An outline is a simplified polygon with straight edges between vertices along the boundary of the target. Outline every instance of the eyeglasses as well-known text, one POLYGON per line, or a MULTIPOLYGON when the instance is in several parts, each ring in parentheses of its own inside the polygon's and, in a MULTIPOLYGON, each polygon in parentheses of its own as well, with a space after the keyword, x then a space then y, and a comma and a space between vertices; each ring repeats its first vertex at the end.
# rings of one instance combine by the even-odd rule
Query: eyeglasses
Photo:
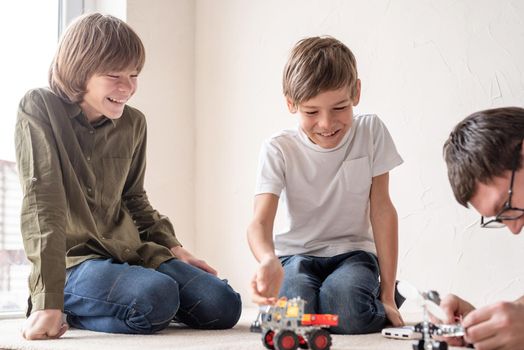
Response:
POLYGON ((512 207, 511 202, 512 198, 513 190, 514 179, 520 153, 522 142, 517 145, 514 165, 513 168, 510 182, 510 186, 508 192, 509 198, 505 203, 502 209, 493 217, 487 217, 481 216, 481 220, 480 225, 483 228, 501 228, 505 226, 504 221, 508 221, 517 220, 524 216, 524 209, 520 208, 512 207))

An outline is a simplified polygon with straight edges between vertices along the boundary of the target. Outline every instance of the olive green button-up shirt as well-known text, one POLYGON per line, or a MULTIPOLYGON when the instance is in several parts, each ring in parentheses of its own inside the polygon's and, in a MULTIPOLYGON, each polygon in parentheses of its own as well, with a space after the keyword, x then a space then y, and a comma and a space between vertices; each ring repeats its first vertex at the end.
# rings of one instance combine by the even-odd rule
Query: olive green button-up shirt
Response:
POLYGON ((32 310, 51 309, 63 309, 66 269, 89 259, 101 258, 153 268, 174 257, 169 248, 180 245, 169 220, 153 209, 144 190, 144 177, 146 165, 146 123, 143 113, 127 105, 121 118, 113 120, 106 118, 94 125, 90 124, 77 104, 67 104, 48 89, 36 89, 28 92, 20 103, 15 134, 17 163, 24 197, 21 212, 21 228, 26 254, 33 265, 29 280, 32 310))

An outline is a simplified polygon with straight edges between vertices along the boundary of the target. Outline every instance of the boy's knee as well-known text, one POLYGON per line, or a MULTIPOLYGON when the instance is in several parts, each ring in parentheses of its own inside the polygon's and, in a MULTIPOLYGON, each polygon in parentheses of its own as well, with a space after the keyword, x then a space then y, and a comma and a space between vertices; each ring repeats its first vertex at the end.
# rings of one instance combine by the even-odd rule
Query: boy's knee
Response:
POLYGON ((225 282, 225 285, 220 293, 219 298, 217 301, 219 306, 222 310, 219 316, 219 320, 213 328, 222 329, 227 329, 231 328, 236 325, 241 315, 242 309, 242 304, 240 295, 236 292, 225 282))
POLYGON ((129 308, 125 322, 139 333, 153 333, 167 327, 178 311, 180 302, 178 286, 177 282, 166 276, 160 275, 156 275, 150 280, 148 284, 141 287, 133 303, 129 308))
POLYGON ((330 328, 331 332, 339 334, 362 334, 378 332, 386 325, 387 318, 379 300, 375 298, 372 294, 363 292, 357 288, 350 288, 343 290, 330 291, 322 290, 320 296, 321 312, 324 313, 338 314, 339 318, 339 323, 337 327, 330 328))

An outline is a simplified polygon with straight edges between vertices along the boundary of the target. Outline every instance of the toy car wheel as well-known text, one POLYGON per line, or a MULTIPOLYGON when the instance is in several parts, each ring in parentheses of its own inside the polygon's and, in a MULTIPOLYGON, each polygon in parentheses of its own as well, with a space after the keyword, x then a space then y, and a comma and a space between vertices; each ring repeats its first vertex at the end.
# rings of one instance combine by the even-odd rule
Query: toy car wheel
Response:
POLYGON ((275 349, 274 344, 274 331, 270 330, 268 330, 263 334, 262 338, 263 344, 266 348, 271 350, 275 349))
POLYGON ((285 330, 278 332, 275 336, 274 344, 276 350, 296 350, 298 347, 299 343, 297 335, 292 331, 290 330, 285 330))
POLYGON ((332 344, 332 340, 331 336, 327 330, 323 329, 313 330, 308 336, 308 340, 309 346, 312 350, 328 350, 332 344))

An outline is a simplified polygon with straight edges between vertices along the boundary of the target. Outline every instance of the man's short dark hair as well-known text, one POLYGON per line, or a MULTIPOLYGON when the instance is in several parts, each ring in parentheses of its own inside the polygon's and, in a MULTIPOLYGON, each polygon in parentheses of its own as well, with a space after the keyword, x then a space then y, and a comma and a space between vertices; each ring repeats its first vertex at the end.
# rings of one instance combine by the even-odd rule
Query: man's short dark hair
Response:
MULTIPOLYGON (((475 192, 477 182, 488 184, 494 177, 501 176, 505 171, 513 169, 515 165, 515 147, 524 139, 524 109, 516 107, 507 107, 480 111, 472 114, 456 125, 444 145, 443 151, 448 170, 448 177, 455 197, 458 202, 466 207, 475 192)), ((520 169, 522 160, 518 157, 516 169, 520 169)))

